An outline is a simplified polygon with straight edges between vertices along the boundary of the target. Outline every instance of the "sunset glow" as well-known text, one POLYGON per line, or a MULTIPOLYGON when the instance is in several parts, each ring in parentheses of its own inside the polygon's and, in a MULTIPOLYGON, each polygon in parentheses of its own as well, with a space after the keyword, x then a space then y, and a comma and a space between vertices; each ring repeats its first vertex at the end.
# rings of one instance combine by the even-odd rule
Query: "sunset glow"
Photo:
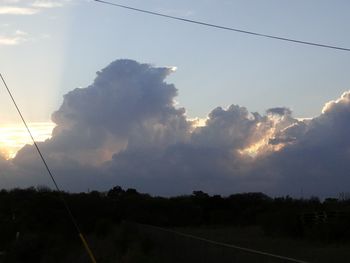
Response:
MULTIPOLYGON (((17 124, 6 124, 0 126, 0 154, 7 159, 14 158, 16 154, 24 145, 28 144, 32 144, 31 138, 28 133, 23 124, 19 123, 17 124)), ((36 141, 44 141, 51 137, 52 130, 55 126, 55 124, 51 122, 34 122, 28 124, 29 127, 36 141)))
POLYGON ((257 141, 253 143, 247 147, 238 151, 240 154, 244 155, 248 155, 252 157, 256 157, 258 155, 262 153, 278 151, 284 147, 284 145, 282 144, 273 145, 269 143, 270 139, 274 137, 275 129, 276 128, 272 128, 267 131, 265 135, 257 141))

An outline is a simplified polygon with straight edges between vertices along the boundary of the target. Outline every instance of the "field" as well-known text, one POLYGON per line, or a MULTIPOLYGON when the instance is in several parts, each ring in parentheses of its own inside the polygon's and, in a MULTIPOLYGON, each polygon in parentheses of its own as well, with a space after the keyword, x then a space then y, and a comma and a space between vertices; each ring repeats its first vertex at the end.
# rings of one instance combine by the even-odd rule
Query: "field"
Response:
MULTIPOLYGON (((179 231, 217 241, 253 249, 279 255, 281 255, 310 262, 318 262, 322 263, 331 262, 348 262, 350 258, 350 244, 343 244, 314 242, 298 239, 270 237, 263 234, 262 230, 258 227, 248 227, 244 228, 228 227, 219 227, 191 228, 179 229, 179 231)), ((251 262, 286 262, 288 261, 274 260, 271 258, 265 260, 263 256, 256 255, 256 261, 251 262)), ((225 250, 233 250, 228 248, 225 250)))
MULTIPOLYGON (((171 198, 155 197, 139 193, 134 189, 123 190, 118 186, 106 193, 95 192, 74 194, 64 193, 92 249, 98 262, 109 263, 115 262, 128 263, 178 263, 194 262, 209 263, 213 262, 248 263, 257 262, 261 263, 298 262, 350 262, 350 201, 329 199, 322 202, 315 198, 310 199, 272 198, 260 193, 234 194, 228 197, 210 196, 202 192, 195 192, 191 195, 171 198), (248 249, 239 249, 233 246, 243 247, 248 249), (280 257, 266 254, 280 255, 280 257), (257 250, 261 252, 246 250, 257 250)), ((61 203, 58 193, 50 190, 29 188, 9 191, 0 191, 0 252, 5 252, 0 257, 0 262, 71 263, 89 262, 78 235, 61 203)))

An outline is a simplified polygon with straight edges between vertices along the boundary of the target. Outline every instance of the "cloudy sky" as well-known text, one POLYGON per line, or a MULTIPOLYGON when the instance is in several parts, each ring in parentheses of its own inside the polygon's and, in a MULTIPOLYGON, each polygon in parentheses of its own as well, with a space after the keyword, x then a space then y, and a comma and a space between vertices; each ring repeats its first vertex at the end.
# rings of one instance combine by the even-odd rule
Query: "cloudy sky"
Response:
MULTIPOLYGON (((0 0, 0 38, 1 72, 7 80, 35 135, 41 147, 60 184, 67 190, 82 191, 89 189, 105 190, 117 184, 156 194, 169 195, 187 193, 200 189, 212 193, 227 193, 250 191, 261 191, 271 194, 334 196, 349 189, 350 151, 350 90, 348 53, 275 41, 161 19, 105 6, 92 1, 76 0, 47 1, 0 0)), ((348 1, 296 1, 285 3, 278 1, 197 1, 146 1, 134 0, 117 2, 164 13, 269 34, 346 47, 350 47, 348 1)), ((43 184, 51 185, 32 146, 23 146, 29 141, 3 88, 0 92, 0 187, 26 186, 43 184)))

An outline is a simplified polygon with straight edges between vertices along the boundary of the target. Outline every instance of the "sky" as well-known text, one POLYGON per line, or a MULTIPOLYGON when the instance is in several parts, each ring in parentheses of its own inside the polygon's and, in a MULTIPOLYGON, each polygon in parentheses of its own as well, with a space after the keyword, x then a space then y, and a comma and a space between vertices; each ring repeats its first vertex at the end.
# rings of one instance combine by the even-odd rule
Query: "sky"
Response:
MULTIPOLYGON (((42 144, 65 189, 75 191, 90 189, 105 189, 117 183, 164 195, 186 193, 199 188, 214 193, 229 193, 235 191, 263 191, 274 194, 299 194, 334 195, 348 189, 350 180, 344 176, 350 154, 345 131, 350 120, 347 107, 349 96, 349 52, 300 45, 173 21, 108 6, 86 0, 41 1, 37 0, 0 0, 0 68, 38 141, 42 144), (201 119, 201 127, 194 121, 196 117, 201 119), (73 170, 77 176, 69 176, 73 170)), ((171 15, 262 33, 350 48, 348 1, 215 1, 211 0, 189 1, 148 0, 112 1, 119 3, 171 15)), ((4 158, 0 162, 3 176, 0 187, 26 186, 51 183, 38 176, 37 160, 32 153, 33 147, 25 145, 29 140, 4 89, 0 93, 0 150, 4 158)))

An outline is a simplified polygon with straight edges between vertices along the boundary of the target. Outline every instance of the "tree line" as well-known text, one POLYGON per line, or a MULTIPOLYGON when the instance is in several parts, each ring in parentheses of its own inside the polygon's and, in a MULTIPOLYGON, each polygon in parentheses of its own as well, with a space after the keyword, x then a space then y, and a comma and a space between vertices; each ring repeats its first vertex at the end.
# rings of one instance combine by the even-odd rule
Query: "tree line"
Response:
POLYGON ((350 242, 350 200, 345 198, 341 199, 328 198, 322 201, 315 197, 304 199, 298 199, 287 196, 273 198, 261 193, 238 193, 227 196, 215 195, 210 195, 202 191, 195 191, 190 195, 186 195, 174 197, 162 197, 141 193, 134 189, 124 189, 118 185, 105 192, 94 191, 79 193, 58 192, 45 187, 5 190, 0 190, 0 251, 6 251, 8 255, 15 257, 14 261, 7 262, 22 262, 18 257, 25 256, 24 262, 30 262, 31 257, 34 261, 50 248, 50 255, 62 256, 60 251, 65 248, 70 251, 80 251, 79 241, 76 237, 76 231, 61 201, 60 194, 65 198, 83 232, 93 239, 105 238, 122 222, 134 222, 171 228, 176 227, 211 226, 235 226, 239 227, 260 226, 266 236, 284 236, 294 238, 302 238, 326 242, 350 242))

